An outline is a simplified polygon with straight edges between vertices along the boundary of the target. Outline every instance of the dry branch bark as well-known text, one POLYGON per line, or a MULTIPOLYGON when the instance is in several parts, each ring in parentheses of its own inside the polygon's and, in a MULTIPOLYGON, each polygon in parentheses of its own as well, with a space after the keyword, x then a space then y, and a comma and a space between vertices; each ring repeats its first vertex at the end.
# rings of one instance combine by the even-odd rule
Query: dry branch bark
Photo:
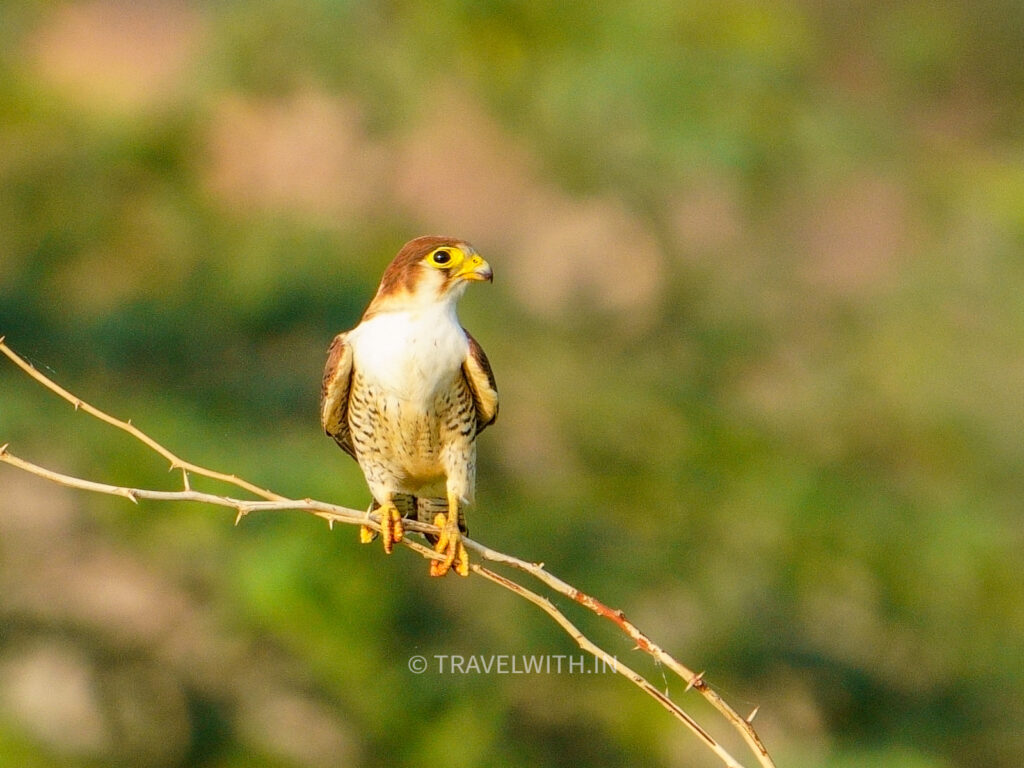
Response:
MULTIPOLYGON (((289 499, 234 475, 211 470, 182 459, 128 421, 117 419, 72 394, 48 378, 8 347, 0 335, 0 351, 32 378, 79 410, 127 433, 170 462, 170 469, 181 471, 183 489, 175 491, 131 488, 101 483, 56 472, 12 454, 7 443, 0 445, 0 462, 66 487, 123 497, 137 504, 139 500, 199 502, 236 510, 236 522, 252 512, 293 510, 306 512, 327 520, 329 524, 369 525, 379 529, 378 515, 311 499, 289 499), (191 489, 190 473, 225 483, 258 497, 254 500, 202 492, 191 489)), ((555 592, 569 598, 601 617, 611 621, 633 640, 637 649, 647 653, 685 681, 689 690, 698 691, 742 737, 762 768, 774 768, 774 763, 751 723, 757 709, 744 719, 706 683, 702 673, 695 673, 654 643, 626 618, 625 614, 568 584, 544 568, 543 564, 529 562, 489 548, 471 539, 464 539, 465 545, 488 561, 508 566, 530 575, 555 592)), ((641 675, 613 657, 586 637, 549 599, 517 582, 474 562, 470 568, 475 574, 514 593, 542 609, 584 650, 627 679, 655 700, 681 722, 729 768, 744 768, 708 731, 678 705, 641 675)), ((426 558, 440 559, 443 555, 407 537, 400 543, 426 558)), ((408 530, 423 533, 439 533, 436 526, 409 520, 404 523, 408 530)))

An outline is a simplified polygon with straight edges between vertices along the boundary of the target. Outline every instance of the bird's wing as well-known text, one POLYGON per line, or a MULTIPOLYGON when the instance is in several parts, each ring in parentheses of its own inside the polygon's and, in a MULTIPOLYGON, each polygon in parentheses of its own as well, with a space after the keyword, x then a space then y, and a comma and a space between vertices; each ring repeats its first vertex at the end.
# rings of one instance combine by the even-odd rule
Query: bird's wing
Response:
POLYGON ((477 434, 495 421, 498 411, 498 394, 495 379, 489 362, 483 350, 477 341, 466 331, 469 344, 469 350, 463 365, 463 372, 473 397, 477 418, 477 434))
POLYGON ((346 453, 356 458, 348 423, 348 408, 353 358, 352 349, 347 340, 347 333, 340 333, 333 339, 328 351, 328 357, 323 376, 321 402, 321 422, 326 434, 330 435, 346 453))

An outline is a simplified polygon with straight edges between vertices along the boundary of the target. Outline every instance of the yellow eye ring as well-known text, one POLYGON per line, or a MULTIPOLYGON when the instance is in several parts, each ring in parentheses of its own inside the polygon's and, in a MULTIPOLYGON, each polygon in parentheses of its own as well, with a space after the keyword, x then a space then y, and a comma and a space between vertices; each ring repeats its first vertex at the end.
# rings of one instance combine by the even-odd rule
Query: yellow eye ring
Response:
POLYGON ((432 266, 444 269, 455 266, 461 261, 462 255, 460 250, 450 246, 437 248, 427 256, 427 262, 432 266))

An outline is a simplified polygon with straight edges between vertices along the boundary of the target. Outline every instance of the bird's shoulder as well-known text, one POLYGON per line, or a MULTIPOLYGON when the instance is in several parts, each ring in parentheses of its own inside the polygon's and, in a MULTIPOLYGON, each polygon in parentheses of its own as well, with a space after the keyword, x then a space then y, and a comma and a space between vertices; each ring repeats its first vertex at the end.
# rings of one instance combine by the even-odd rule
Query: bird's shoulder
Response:
POLYGON ((329 348, 322 381, 321 398, 321 423, 326 433, 334 438, 343 449, 351 455, 354 455, 349 432, 347 415, 352 375, 353 357, 352 348, 348 340, 349 333, 340 333, 333 340, 329 348))
POLYGON ((496 420, 499 408, 499 399, 496 381, 490 362, 482 347, 470 333, 463 328, 469 346, 463 365, 463 373, 472 394, 477 416, 477 434, 496 420))

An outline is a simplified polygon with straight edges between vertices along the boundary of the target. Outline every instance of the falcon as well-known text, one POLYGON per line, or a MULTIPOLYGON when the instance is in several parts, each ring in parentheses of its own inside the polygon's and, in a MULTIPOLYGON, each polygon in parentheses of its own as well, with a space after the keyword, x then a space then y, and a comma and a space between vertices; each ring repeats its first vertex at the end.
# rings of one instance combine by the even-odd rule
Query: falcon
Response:
MULTIPOLYGON (((441 534, 429 538, 444 559, 431 560, 430 575, 443 576, 453 568, 459 575, 468 576, 469 560, 461 537, 466 533, 464 509, 472 503, 475 484, 477 435, 495 420, 498 410, 498 394, 489 361, 477 341, 459 324, 456 305, 471 281, 492 281, 492 269, 469 243, 453 238, 424 235, 405 244, 385 270, 376 293, 355 329, 338 334, 330 345, 322 384, 321 423, 327 435, 358 462, 371 492, 379 520, 384 549, 388 554, 404 534, 402 519, 412 515, 438 525, 441 534)), ((374 540, 376 533, 364 524, 359 535, 364 543, 374 540)))

